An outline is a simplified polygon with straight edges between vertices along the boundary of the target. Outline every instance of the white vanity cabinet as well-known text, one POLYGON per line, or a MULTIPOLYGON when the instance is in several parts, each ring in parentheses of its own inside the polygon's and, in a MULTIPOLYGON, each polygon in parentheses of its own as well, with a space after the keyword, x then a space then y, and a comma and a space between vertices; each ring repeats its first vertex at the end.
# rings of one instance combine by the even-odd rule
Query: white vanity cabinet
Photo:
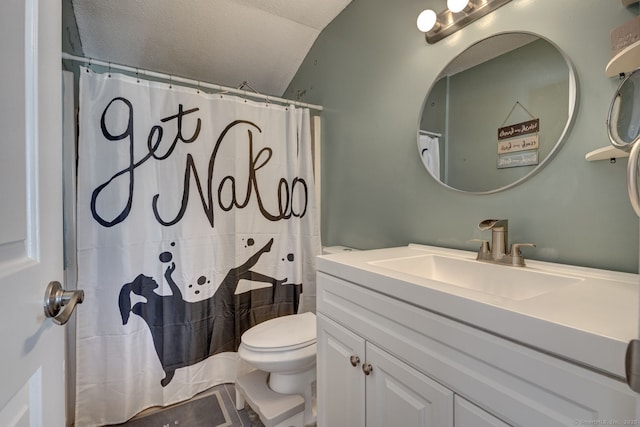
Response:
POLYGON ((318 426, 347 426, 351 427, 402 426, 440 427, 453 426, 453 392, 449 390, 385 351, 322 315, 318 313, 318 388, 320 406, 318 426))
POLYGON ((488 413, 460 396, 456 395, 454 402, 455 424, 456 427, 509 427, 509 424, 506 423, 488 413))
MULTIPOLYGON (((415 304, 402 301, 394 297, 392 287, 386 295, 357 284, 319 271, 317 283, 318 343, 318 427, 429 426, 447 427, 564 426, 589 425, 640 425, 636 418, 636 397, 623 382, 459 322, 415 304)), ((528 332, 522 330, 524 342, 528 332)))
POLYGON ((318 426, 342 426, 365 427, 365 376, 361 369, 362 361, 365 356, 365 343, 364 339, 345 328, 329 320, 321 314, 317 312, 317 390, 318 412, 318 426))

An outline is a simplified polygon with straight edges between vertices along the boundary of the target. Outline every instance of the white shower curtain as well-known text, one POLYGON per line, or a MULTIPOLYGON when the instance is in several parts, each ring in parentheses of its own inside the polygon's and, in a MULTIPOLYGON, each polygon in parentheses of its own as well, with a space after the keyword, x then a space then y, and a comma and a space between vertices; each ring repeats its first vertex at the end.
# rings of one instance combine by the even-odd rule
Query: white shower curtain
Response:
POLYGON ((418 140, 418 146, 423 164, 426 168, 436 179, 440 180, 440 164, 439 141, 439 137, 425 134, 420 134, 418 140))
POLYGON ((212 386, 235 380, 235 356, 241 333, 258 322, 286 314, 302 311, 315 310, 315 256, 321 252, 312 170, 309 110, 255 102, 220 94, 210 95, 191 89, 114 74, 97 74, 83 67, 80 79, 80 123, 77 208, 78 228, 78 287, 85 290, 85 302, 78 307, 76 426, 89 426, 123 422, 147 407, 178 402, 212 386))

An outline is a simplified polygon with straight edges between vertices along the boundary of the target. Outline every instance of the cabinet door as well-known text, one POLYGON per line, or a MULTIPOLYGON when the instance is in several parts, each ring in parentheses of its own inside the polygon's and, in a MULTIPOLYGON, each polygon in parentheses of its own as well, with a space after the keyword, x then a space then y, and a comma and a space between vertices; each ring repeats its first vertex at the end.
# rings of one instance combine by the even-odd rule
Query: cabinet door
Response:
POLYGON ((453 392, 419 372, 373 344, 367 342, 366 347, 367 363, 371 365, 372 369, 366 380, 366 421, 367 427, 453 427, 453 392))
POLYGON ((454 401, 455 427, 510 427, 509 425, 461 397, 456 394, 454 401))
POLYGON ((318 334, 317 339, 317 383, 318 427, 365 427, 365 376, 361 369, 365 354, 365 343, 362 338, 319 313, 317 317, 318 334))

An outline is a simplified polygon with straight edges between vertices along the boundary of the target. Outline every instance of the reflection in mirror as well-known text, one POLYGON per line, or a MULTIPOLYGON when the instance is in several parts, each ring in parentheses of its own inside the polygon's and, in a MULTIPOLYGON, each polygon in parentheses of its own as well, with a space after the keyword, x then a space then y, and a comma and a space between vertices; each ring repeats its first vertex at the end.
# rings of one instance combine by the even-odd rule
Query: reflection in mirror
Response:
POLYGON ((622 150, 629 151, 635 142, 640 136, 640 105, 638 102, 640 99, 640 70, 636 70, 625 78, 621 83, 613 97, 607 121, 607 125, 609 137, 613 146, 622 150))
POLYGON ((507 33, 490 37, 473 45, 457 57, 440 73, 425 100, 421 118, 418 144, 424 165, 438 181, 451 188, 466 192, 487 193, 499 191, 516 185, 535 173, 549 161, 565 137, 572 122, 576 99, 576 84, 574 72, 569 62, 556 46, 544 39, 529 33, 507 33))

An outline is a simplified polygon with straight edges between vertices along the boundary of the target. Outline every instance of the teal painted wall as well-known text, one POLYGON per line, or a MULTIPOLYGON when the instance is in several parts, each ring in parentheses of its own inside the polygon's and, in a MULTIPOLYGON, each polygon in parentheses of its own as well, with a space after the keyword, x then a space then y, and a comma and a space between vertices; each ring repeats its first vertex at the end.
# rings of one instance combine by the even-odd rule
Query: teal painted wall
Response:
POLYGON ((414 24, 418 13, 429 6, 438 11, 445 8, 445 0, 354 0, 351 4, 322 32, 284 95, 323 105, 322 212, 323 245, 339 244, 365 249, 406 245, 411 242, 465 249, 476 249, 469 239, 491 237, 477 230, 477 224, 485 218, 508 218, 510 242, 534 242, 538 248, 526 249, 525 256, 533 259, 633 272, 638 271, 638 221, 627 200, 625 180, 626 160, 587 162, 583 159, 587 152, 608 144, 605 122, 610 100, 618 83, 617 78, 606 78, 604 69, 609 59, 609 30, 637 16, 637 9, 625 9, 619 1, 587 0, 514 0, 493 13, 434 45, 428 45, 414 24), (502 192, 485 195, 466 194, 449 189, 436 182, 424 168, 417 154, 416 133, 425 96, 444 66, 467 47, 485 37, 506 31, 529 31, 551 40, 572 60, 578 77, 579 103, 574 125, 561 150, 543 170, 524 183, 502 192))
POLYGON ((74 12, 73 7, 72 0, 62 0, 62 50, 65 52, 76 55, 83 56, 81 40, 80 39, 74 12))
MULTIPOLYGON (((72 0, 62 0, 62 50, 63 52, 79 56, 83 56, 83 51, 73 7, 72 0)), ((78 88, 79 76, 79 68, 78 64, 72 61, 62 60, 62 69, 66 71, 70 71, 74 73, 74 96, 75 104, 77 107, 79 92, 78 88)))

